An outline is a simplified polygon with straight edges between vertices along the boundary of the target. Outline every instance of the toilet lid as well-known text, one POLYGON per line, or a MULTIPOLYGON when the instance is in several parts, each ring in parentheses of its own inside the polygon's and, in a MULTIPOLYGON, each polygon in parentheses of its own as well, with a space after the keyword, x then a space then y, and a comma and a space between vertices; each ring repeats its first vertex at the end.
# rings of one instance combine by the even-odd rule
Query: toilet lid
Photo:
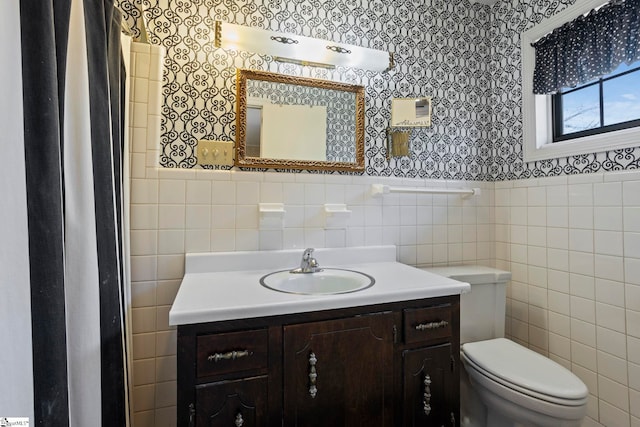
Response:
POLYGON ((510 340, 503 338, 467 343, 462 346, 462 350, 465 356, 478 367, 493 375, 507 386, 513 385, 531 392, 565 400, 583 400, 588 394, 588 390, 583 382, 571 372, 555 362, 510 340))

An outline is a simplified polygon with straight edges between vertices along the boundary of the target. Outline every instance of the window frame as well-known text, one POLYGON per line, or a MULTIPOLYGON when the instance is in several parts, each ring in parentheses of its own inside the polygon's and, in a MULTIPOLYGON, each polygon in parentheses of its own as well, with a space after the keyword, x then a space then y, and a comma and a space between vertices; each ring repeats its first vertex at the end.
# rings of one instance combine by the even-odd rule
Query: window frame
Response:
POLYGON ((521 38, 522 70, 523 156, 525 162, 553 159, 584 154, 589 154, 625 148, 638 147, 640 138, 640 127, 631 127, 578 137, 557 142, 553 142, 553 123, 552 116, 553 108, 551 95, 534 95, 533 90, 533 75, 535 64, 535 49, 531 45, 546 34, 581 15, 606 3, 606 0, 583 0, 576 3, 557 14, 543 20, 532 28, 522 33, 521 38))
POLYGON ((640 126, 640 117, 635 119, 629 120, 608 125, 604 125, 604 84, 609 81, 634 73, 640 74, 640 62, 636 62, 637 66, 629 70, 624 71, 617 74, 604 76, 594 81, 586 83, 577 87, 564 90, 552 95, 552 103, 553 143, 570 140, 587 136, 612 132, 618 130, 640 126), (580 131, 564 134, 562 131, 563 120, 562 101, 563 96, 583 90, 593 86, 598 86, 599 110, 599 114, 600 126, 580 131))

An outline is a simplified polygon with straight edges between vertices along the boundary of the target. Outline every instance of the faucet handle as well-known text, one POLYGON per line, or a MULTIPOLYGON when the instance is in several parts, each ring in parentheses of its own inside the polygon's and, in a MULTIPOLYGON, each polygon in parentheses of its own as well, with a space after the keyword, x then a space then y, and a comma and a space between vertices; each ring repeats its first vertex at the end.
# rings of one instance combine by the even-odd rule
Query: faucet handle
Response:
POLYGON ((312 257, 312 253, 314 252, 314 248, 307 248, 303 253, 299 268, 289 271, 292 273, 314 273, 322 270, 319 265, 316 259, 312 257))
POLYGON ((306 260, 307 260, 312 257, 311 256, 315 249, 313 248, 306 248, 303 254, 303 259, 306 260))

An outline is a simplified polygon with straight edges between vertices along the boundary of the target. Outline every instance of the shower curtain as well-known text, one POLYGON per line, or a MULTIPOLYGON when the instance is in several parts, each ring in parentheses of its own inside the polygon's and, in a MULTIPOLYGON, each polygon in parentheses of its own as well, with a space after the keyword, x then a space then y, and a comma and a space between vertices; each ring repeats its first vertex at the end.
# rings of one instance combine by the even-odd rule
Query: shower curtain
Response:
POLYGON ((10 88, 6 93, 13 106, 2 104, 2 148, 11 151, 5 158, 13 162, 2 175, 3 198, 13 203, 2 215, 2 265, 0 293, 0 342, 16 342, 29 347, 12 350, 4 347, 0 359, 0 378, 14 389, 0 392, 0 417, 30 417, 30 426, 128 426, 127 363, 125 332, 126 259, 123 213, 124 76, 120 45, 120 14, 111 0, 2 0, 0 24, 8 25, 0 31, 0 58, 3 64, 2 83, 10 88), (4 32, 17 26, 19 22, 19 37, 4 32))

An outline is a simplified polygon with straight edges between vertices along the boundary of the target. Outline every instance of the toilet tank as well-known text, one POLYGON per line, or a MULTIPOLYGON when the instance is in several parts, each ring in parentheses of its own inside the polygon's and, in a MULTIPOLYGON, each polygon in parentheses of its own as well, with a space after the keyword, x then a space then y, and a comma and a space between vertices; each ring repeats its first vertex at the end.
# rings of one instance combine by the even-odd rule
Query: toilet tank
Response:
POLYGON ((461 295, 460 318, 460 329, 461 343, 478 341, 495 338, 504 337, 505 333, 506 285, 511 278, 510 272, 482 266, 468 265, 460 266, 425 268, 426 271, 471 284, 471 291, 461 295))

